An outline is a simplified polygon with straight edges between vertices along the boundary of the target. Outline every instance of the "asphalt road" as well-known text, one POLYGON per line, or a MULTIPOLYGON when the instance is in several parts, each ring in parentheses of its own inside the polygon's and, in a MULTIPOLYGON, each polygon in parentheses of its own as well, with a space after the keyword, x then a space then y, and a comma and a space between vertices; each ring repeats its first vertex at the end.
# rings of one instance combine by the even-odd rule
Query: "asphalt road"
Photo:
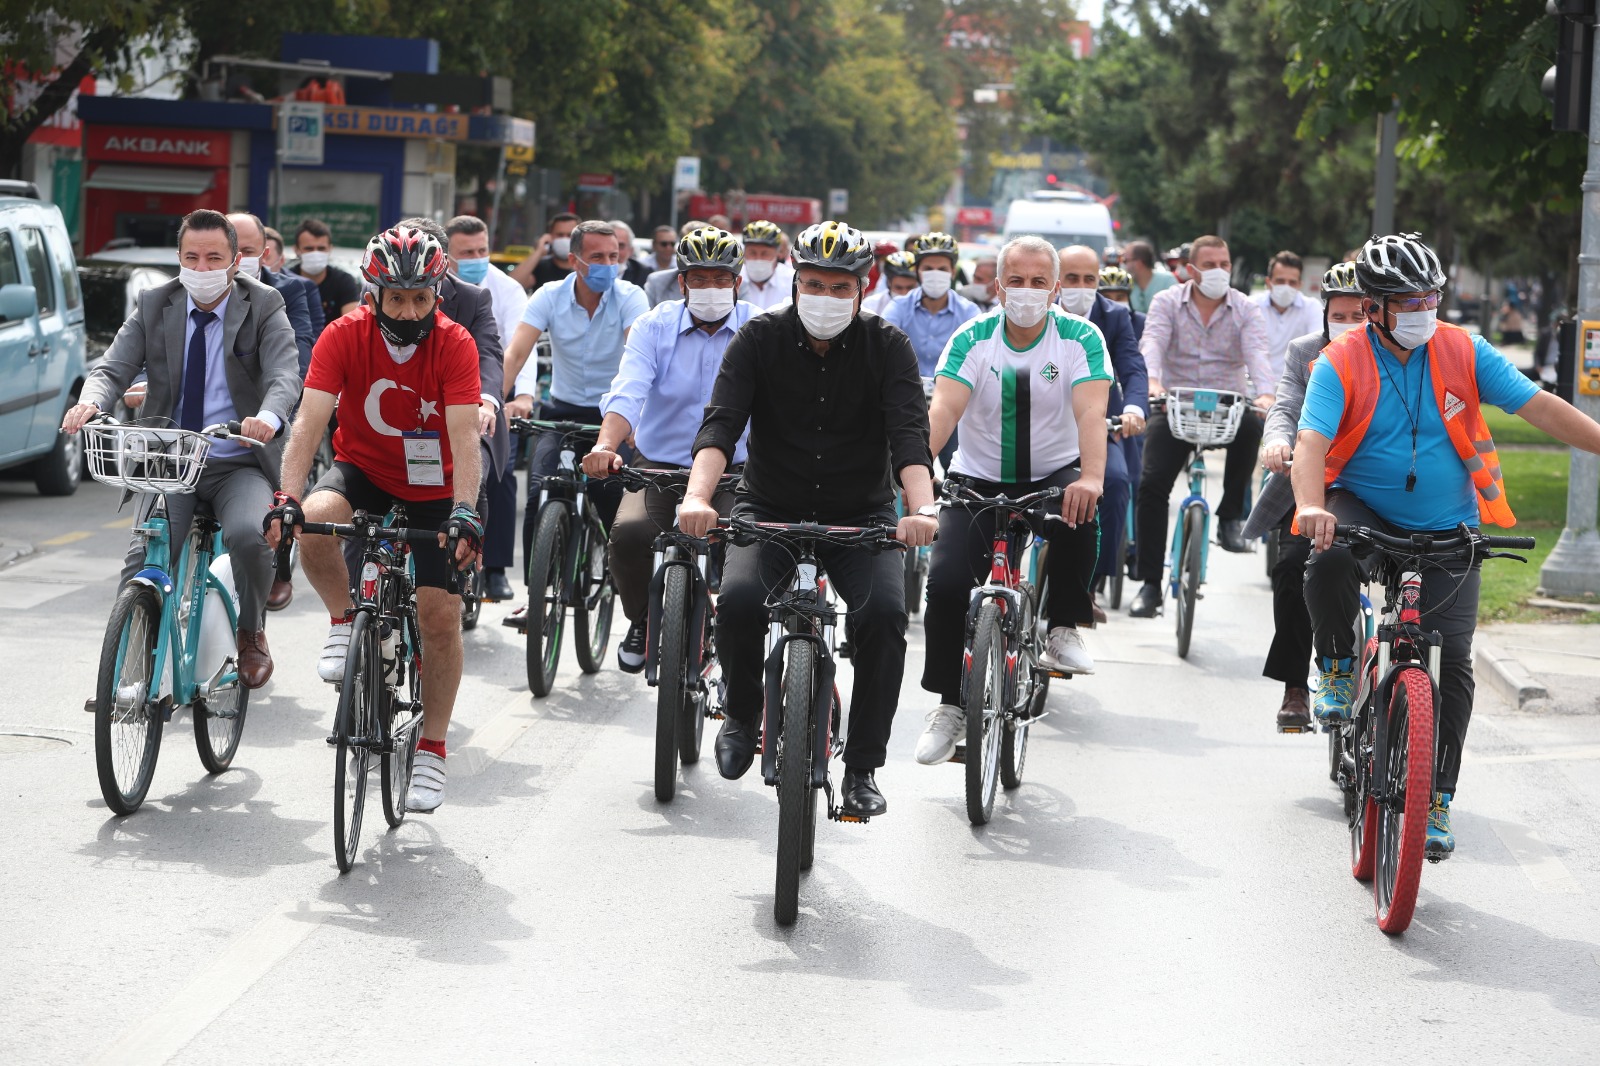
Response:
POLYGON ((891 811, 864 828, 824 823, 795 927, 771 921, 776 802, 755 774, 727 783, 706 752, 671 805, 657 805, 650 788, 653 692, 613 668, 582 678, 568 652, 550 698, 529 698, 520 646, 493 605, 467 641, 467 674, 451 738, 446 806, 388 833, 373 795, 358 868, 341 878, 332 860, 329 725, 335 694, 314 676, 325 620, 307 590, 268 626, 278 674, 252 701, 242 750, 229 774, 204 777, 185 715, 170 724, 149 802, 132 818, 110 818, 95 784, 90 716, 84 713, 125 536, 113 492, 91 483, 68 501, 39 500, 26 485, 0 484, 0 541, 29 541, 38 553, 0 571, 0 792, 11 817, 0 924, 0 1063, 641 1062, 1088 1063, 1595 1062, 1600 1042, 1600 718, 1515 715, 1482 690, 1456 809, 1457 857, 1426 869, 1417 920, 1402 938, 1377 931, 1370 892, 1348 875, 1347 835, 1320 739, 1273 733, 1278 688, 1258 677, 1271 617, 1261 558, 1216 552, 1190 660, 1176 659, 1169 622, 1116 619, 1091 635, 1099 672, 1053 689, 1050 718, 1035 729, 1024 786, 1000 799, 993 824, 974 830, 963 815, 960 767, 918 767, 911 755, 929 697, 915 688, 920 623, 888 766, 878 773, 891 811))

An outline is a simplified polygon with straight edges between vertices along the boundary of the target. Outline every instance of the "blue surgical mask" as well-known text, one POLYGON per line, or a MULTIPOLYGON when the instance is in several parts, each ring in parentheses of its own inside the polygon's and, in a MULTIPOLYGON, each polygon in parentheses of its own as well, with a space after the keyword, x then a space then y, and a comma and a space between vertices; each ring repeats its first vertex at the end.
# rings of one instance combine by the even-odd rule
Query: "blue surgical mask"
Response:
POLYGON ((602 293, 609 290, 620 274, 621 268, 620 264, 586 264, 585 282, 592 291, 602 293))
POLYGON ((468 283, 481 285, 486 278, 490 263, 487 257, 457 260, 457 272, 459 277, 468 283))

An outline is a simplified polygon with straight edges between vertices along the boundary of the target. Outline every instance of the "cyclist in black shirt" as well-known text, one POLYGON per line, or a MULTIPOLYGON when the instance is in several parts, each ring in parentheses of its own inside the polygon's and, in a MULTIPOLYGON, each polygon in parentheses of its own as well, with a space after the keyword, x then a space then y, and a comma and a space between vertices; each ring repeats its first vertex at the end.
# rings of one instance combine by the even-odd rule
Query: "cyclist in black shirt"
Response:
MULTIPOLYGON (((694 449, 696 459, 678 524, 687 533, 701 537, 718 519, 711 498, 747 424, 751 433, 736 514, 762 521, 809 521, 837 525, 896 525, 895 482, 904 489, 907 517, 898 520, 897 537, 912 548, 930 543, 935 531, 927 408, 916 357, 905 334, 876 316, 859 314, 865 279, 873 264, 872 246, 857 230, 828 221, 804 230, 795 243, 795 303, 750 321, 729 344, 694 449)), ((895 554, 876 555, 818 544, 820 560, 848 606, 855 679, 844 760, 843 804, 847 811, 873 817, 887 810, 873 773, 883 763, 903 676, 908 618, 904 596, 903 561, 895 554)), ((762 652, 768 592, 788 578, 793 563, 780 547, 770 545, 729 550, 717 612, 717 640, 727 686, 726 719, 716 743, 719 771, 730 780, 744 775, 754 758, 762 698, 762 652)))

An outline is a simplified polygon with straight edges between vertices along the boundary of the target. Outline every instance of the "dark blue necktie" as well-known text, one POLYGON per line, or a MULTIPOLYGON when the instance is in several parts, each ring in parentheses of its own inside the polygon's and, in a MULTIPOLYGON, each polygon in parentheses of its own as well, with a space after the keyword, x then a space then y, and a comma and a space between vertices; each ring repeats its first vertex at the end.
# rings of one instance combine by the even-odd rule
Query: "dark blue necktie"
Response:
POLYGON ((188 347, 185 368, 180 427, 186 430, 198 431, 204 428, 205 399, 207 361, 206 327, 217 318, 213 312, 196 309, 190 312, 194 327, 188 347))

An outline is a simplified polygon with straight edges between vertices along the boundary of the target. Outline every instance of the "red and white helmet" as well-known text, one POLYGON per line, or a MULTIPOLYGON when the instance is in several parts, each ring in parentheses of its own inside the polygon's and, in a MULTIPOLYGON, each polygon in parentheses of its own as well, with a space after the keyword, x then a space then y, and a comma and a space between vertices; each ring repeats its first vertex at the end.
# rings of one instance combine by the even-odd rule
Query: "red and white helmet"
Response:
POLYGON ((437 288, 448 271, 449 261, 448 254, 437 238, 420 229, 397 226, 373 236, 366 246, 361 268, 363 279, 380 289, 406 289, 437 288))

